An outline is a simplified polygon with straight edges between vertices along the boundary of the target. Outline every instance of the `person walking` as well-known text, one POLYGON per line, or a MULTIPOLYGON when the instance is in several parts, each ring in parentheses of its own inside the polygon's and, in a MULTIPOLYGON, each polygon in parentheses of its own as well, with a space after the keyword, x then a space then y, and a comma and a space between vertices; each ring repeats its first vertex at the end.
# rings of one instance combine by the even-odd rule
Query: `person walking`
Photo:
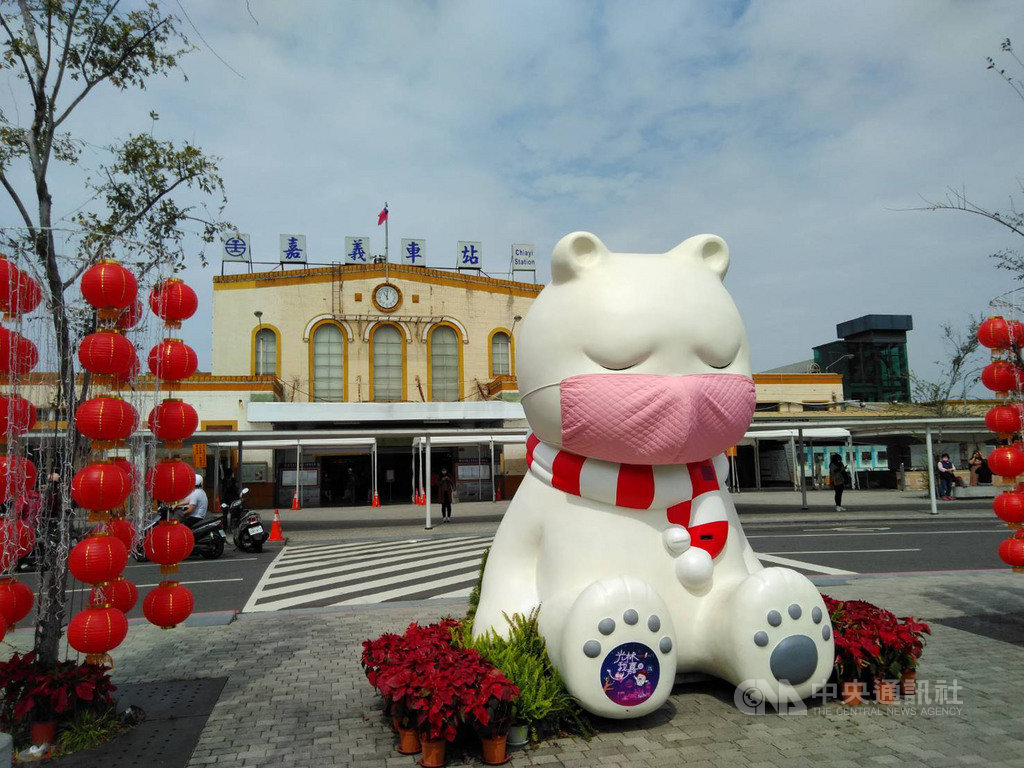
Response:
POLYGON ((975 450, 968 462, 970 473, 970 486, 977 486, 979 482, 978 470, 984 462, 984 458, 979 450, 975 450))
POLYGON ((441 502, 442 522, 450 522, 452 514, 452 506, 455 488, 455 483, 452 477, 448 473, 447 468, 442 468, 439 483, 439 491, 441 502))
POLYGON ((955 466, 951 460, 948 453, 943 453, 940 458, 937 464, 937 468, 939 473, 939 498, 942 500, 952 500, 951 493, 953 484, 955 480, 955 466))
POLYGON ((838 453, 833 453, 830 458, 829 471, 830 478, 834 491, 835 508, 837 512, 845 511, 845 507, 841 506, 843 492, 847 484, 847 472, 838 453))

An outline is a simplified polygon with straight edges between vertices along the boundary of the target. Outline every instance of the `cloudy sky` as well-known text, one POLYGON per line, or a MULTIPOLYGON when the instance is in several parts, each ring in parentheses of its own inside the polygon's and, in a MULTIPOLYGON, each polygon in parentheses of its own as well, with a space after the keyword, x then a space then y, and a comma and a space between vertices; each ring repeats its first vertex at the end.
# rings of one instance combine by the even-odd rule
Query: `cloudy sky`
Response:
MULTIPOLYGON (((409 235, 427 238, 430 265, 452 265, 458 239, 483 241, 486 272, 507 272, 511 242, 535 242, 545 281, 549 251, 562 234, 579 229, 594 231, 614 251, 664 251, 694 233, 716 232, 729 242, 733 259, 727 282, 747 322, 756 371, 807 358, 813 345, 833 340, 836 323, 867 313, 910 313, 915 318, 910 343, 912 369, 928 378, 943 353, 938 326, 985 310, 991 297, 1013 287, 1009 274, 995 270, 987 254, 1017 245, 1012 234, 976 216, 903 210, 942 198, 952 185, 986 206, 1005 206, 1024 169, 1024 102, 985 65, 988 54, 1010 66, 999 42, 1024 35, 1024 9, 1019 2, 577 2, 334 2, 254 0, 163 0, 201 47, 181 62, 183 72, 136 94, 99 93, 77 116, 72 130, 98 146, 120 133, 150 129, 148 110, 159 111, 158 137, 191 139, 220 158, 229 198, 227 217, 252 235, 256 259, 275 259, 279 232, 306 233, 311 261, 340 261, 344 235, 366 235, 381 244, 375 216, 385 200, 390 203, 392 244, 409 235)), ((208 308, 187 330, 205 368, 210 364, 208 308)), ((208 307, 215 266, 189 274, 208 307)), ((58 193, 55 208, 64 214, 82 201, 58 193)))

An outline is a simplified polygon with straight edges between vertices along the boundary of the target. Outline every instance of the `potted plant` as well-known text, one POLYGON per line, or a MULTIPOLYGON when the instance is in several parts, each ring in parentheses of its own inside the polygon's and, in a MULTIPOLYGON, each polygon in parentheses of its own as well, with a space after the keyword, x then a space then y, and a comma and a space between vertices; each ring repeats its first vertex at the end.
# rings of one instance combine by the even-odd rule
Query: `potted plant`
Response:
POLYGON ((901 617, 901 665, 900 686, 903 696, 911 696, 916 695, 916 668, 924 647, 924 634, 930 634, 930 628, 926 623, 920 622, 912 617, 901 617))
POLYGON ((465 715, 481 739, 482 745, 482 759, 485 764, 498 765, 508 761, 506 746, 507 737, 512 723, 513 705, 519 694, 519 689, 514 685, 497 669, 489 665, 481 665, 475 688, 465 705, 465 715))
POLYGON ((385 712, 391 717, 393 725, 399 737, 397 751, 401 754, 416 754, 420 752, 421 746, 415 723, 415 715, 410 711, 409 702, 414 690, 414 682, 416 677, 414 664, 422 662, 418 655, 411 654, 402 660, 394 659, 375 676, 376 687, 382 695, 385 703, 385 712))
POLYGON ((446 742, 454 740, 457 734, 462 697, 459 690, 458 679, 462 675, 454 665, 441 660, 433 666, 421 667, 415 674, 415 678, 411 684, 413 691, 408 700, 409 711, 414 714, 422 748, 421 766, 425 768, 436 768, 445 765, 445 754, 446 742))
POLYGON ((116 689, 109 677, 109 669, 105 666, 64 661, 49 669, 43 669, 36 664, 34 651, 22 656, 16 653, 6 662, 0 664, 0 684, 3 688, 0 719, 7 729, 19 722, 31 722, 31 741, 36 745, 56 743, 56 722, 71 717, 82 710, 107 708, 114 705, 112 694, 116 689))

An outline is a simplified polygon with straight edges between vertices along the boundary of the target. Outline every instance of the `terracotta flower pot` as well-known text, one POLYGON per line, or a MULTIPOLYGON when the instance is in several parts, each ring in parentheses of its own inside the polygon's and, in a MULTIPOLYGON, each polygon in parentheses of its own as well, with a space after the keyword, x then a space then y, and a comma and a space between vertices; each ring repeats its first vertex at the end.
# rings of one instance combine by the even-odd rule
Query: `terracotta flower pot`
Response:
POLYGON ((894 680, 885 680, 877 677, 874 682, 875 699, 879 704, 886 705, 894 704, 898 701, 899 683, 894 680))
POLYGON ((852 706, 860 705, 864 700, 864 696, 865 692, 863 683, 856 681, 844 681, 841 685, 841 699, 844 704, 852 706))
POLYGON ((422 756, 418 764, 424 768, 439 768, 445 765, 445 757, 446 741, 442 739, 435 740, 421 739, 422 752, 422 756))
POLYGON ((506 748, 507 734, 503 734, 492 738, 482 738, 482 760, 485 764, 492 765, 499 765, 508 761, 508 757, 506 748))
POLYGON ((905 670, 901 676, 900 685, 901 691, 904 696, 916 696, 916 670, 911 669, 909 670, 905 670))
POLYGON ((409 729, 398 726, 397 728, 399 737, 399 741, 397 749, 398 753, 407 755, 418 754, 421 750, 421 744, 417 729, 409 729))
POLYGON ((56 743, 56 721, 48 721, 46 722, 35 722, 31 724, 31 740, 33 745, 53 744, 56 743))

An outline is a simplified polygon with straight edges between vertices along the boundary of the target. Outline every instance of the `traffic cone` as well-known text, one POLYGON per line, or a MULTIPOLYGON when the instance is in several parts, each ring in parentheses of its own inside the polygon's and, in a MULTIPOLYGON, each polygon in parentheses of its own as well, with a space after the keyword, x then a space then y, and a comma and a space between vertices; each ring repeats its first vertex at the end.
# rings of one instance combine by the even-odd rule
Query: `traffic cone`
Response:
POLYGON ((502 496, 501 487, 499 484, 495 489, 495 501, 497 501, 502 500, 502 496))
POLYGON ((282 542, 285 540, 282 533, 279 511, 275 509, 274 517, 272 522, 270 535, 268 539, 269 542, 282 542))
POLYGON ((301 510, 299 499, 298 490, 296 490, 293 495, 293 498, 291 508, 292 511, 297 511, 301 510))
POLYGON ((426 503, 425 490, 421 487, 418 501, 419 505, 425 505, 426 503))
POLYGON ((380 507, 380 502, 378 492, 375 490, 373 494, 372 503, 372 507, 380 507))

